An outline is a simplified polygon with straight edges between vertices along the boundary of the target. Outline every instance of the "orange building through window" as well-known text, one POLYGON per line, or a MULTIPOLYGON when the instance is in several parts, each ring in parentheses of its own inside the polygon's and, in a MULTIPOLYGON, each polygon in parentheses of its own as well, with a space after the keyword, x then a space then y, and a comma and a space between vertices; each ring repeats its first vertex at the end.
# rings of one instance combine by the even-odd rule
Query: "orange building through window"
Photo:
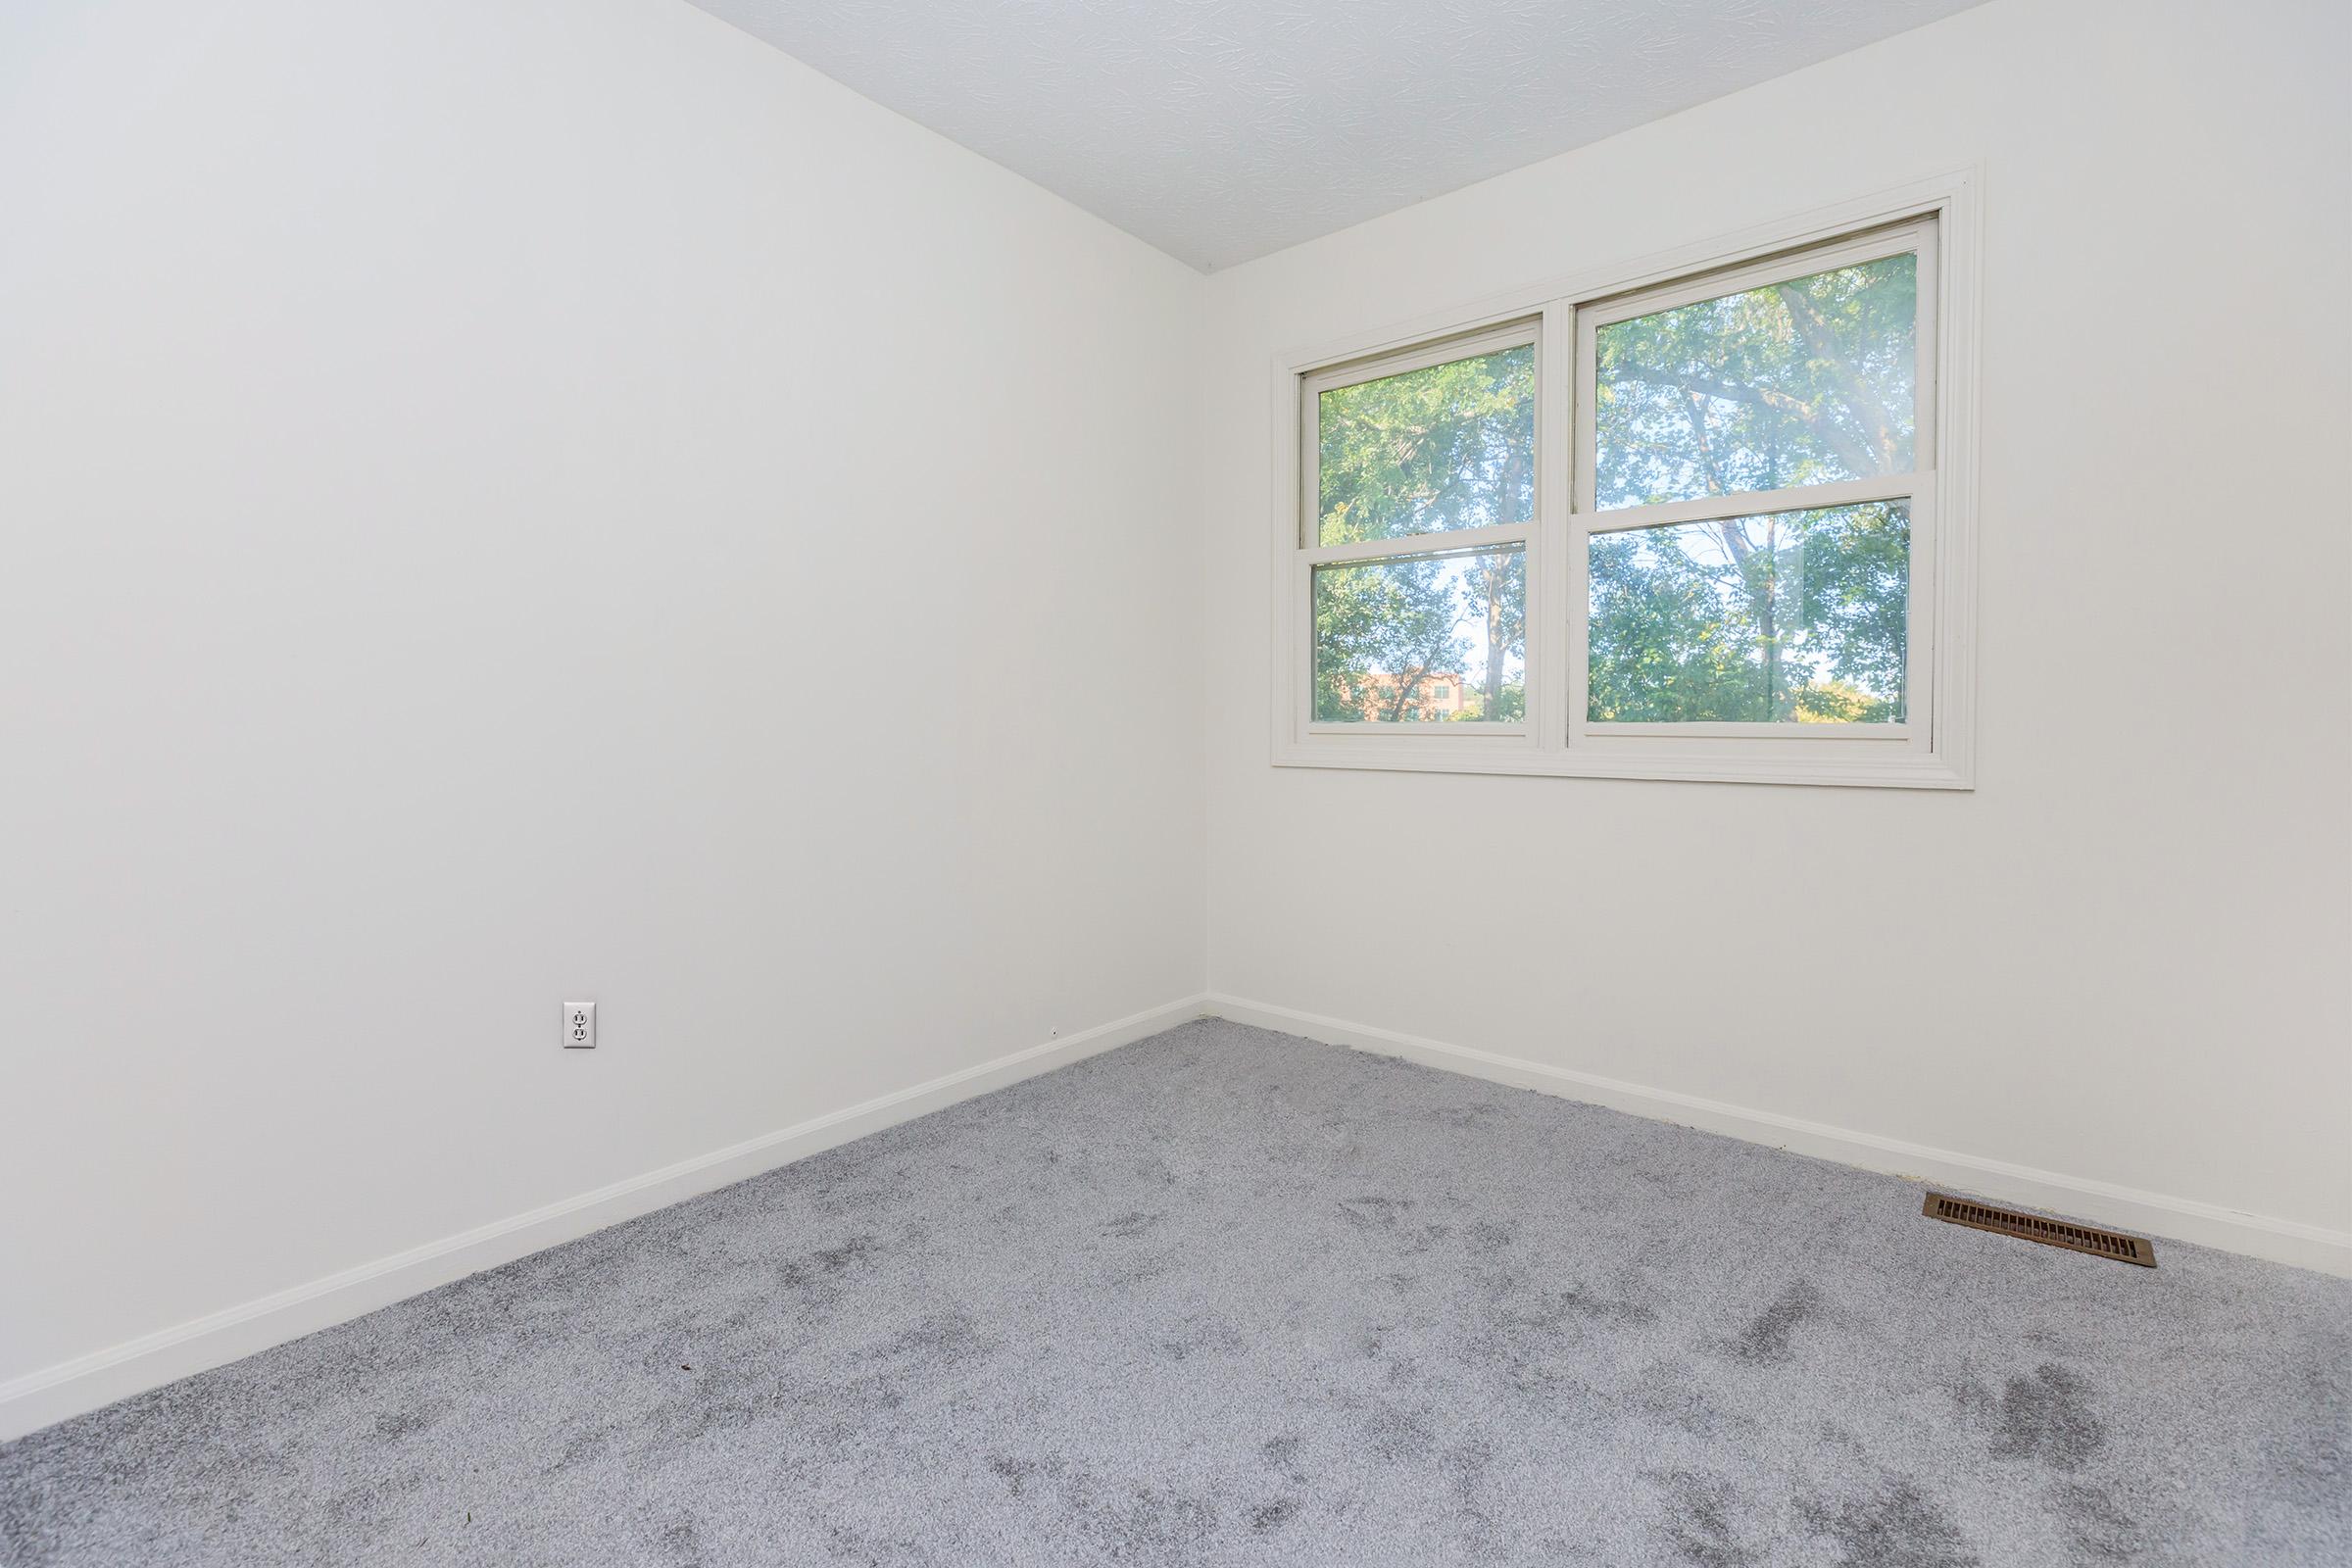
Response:
POLYGON ((1457 672, 1430 671, 1403 677, 1380 671, 1364 671, 1353 676, 1349 683, 1360 716, 1367 721, 1392 720, 1445 720, 1473 706, 1465 677, 1457 672), (1409 687, 1409 692, 1399 707, 1399 687, 1409 687))

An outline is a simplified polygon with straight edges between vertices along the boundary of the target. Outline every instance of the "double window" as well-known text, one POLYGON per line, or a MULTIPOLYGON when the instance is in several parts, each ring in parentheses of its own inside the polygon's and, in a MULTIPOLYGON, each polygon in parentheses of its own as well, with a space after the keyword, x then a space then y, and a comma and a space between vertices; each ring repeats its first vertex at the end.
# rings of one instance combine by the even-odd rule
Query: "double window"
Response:
POLYGON ((1964 492, 1950 452, 1967 434, 1945 410, 1958 365, 1951 261, 1965 182, 1955 181, 1902 210, 1790 242, 1753 241, 1747 253, 1550 299, 1396 347, 1282 367, 1282 407, 1297 410, 1296 464, 1278 500, 1279 762, 1834 783, 1966 784, 1964 492))

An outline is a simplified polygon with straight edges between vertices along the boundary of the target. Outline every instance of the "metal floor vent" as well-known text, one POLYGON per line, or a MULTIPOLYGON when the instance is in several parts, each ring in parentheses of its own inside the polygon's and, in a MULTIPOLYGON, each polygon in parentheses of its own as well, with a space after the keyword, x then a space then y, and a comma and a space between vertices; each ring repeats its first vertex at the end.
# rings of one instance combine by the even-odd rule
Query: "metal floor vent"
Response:
POLYGON ((2152 1268, 2157 1266, 2152 1243, 2145 1239, 2051 1219, 1930 1192, 1922 1212, 1928 1217, 2152 1268))

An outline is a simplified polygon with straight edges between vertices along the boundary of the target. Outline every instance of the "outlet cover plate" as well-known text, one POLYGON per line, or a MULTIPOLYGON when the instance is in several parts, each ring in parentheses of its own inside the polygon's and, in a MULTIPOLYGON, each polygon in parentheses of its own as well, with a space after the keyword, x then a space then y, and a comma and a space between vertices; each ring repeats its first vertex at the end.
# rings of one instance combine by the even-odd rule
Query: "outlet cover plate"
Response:
POLYGON ((596 1004, 592 1002, 572 1002, 564 1004, 564 1049, 594 1049, 596 1045, 596 1004))

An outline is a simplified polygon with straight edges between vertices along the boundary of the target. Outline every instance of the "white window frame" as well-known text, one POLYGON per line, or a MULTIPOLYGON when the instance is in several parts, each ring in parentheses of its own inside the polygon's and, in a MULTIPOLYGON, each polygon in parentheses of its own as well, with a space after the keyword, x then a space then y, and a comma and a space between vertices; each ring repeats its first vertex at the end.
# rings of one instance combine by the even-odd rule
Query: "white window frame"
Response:
POLYGON ((1956 172, 1633 263, 1519 290, 1417 321, 1276 357, 1273 372, 1273 762, 1293 766, 1959 789, 1974 788, 1974 502, 1979 229, 1976 170, 1956 172), (1782 278, 1905 252, 1919 255, 1920 320, 1914 472, 1659 506, 1592 511, 1592 412, 1575 396, 1578 367, 1590 366, 1598 326, 1782 278), (1904 721, 1898 724, 1592 723, 1585 710, 1588 539, 1592 532, 1894 499, 1910 503, 1909 648, 1904 721), (1317 537, 1315 398, 1325 390, 1531 341, 1537 349, 1536 503, 1532 521, 1324 547, 1317 537), (1316 723, 1312 717, 1312 568, 1333 562, 1393 559, 1508 543, 1523 545, 1527 571, 1526 722, 1316 723))

